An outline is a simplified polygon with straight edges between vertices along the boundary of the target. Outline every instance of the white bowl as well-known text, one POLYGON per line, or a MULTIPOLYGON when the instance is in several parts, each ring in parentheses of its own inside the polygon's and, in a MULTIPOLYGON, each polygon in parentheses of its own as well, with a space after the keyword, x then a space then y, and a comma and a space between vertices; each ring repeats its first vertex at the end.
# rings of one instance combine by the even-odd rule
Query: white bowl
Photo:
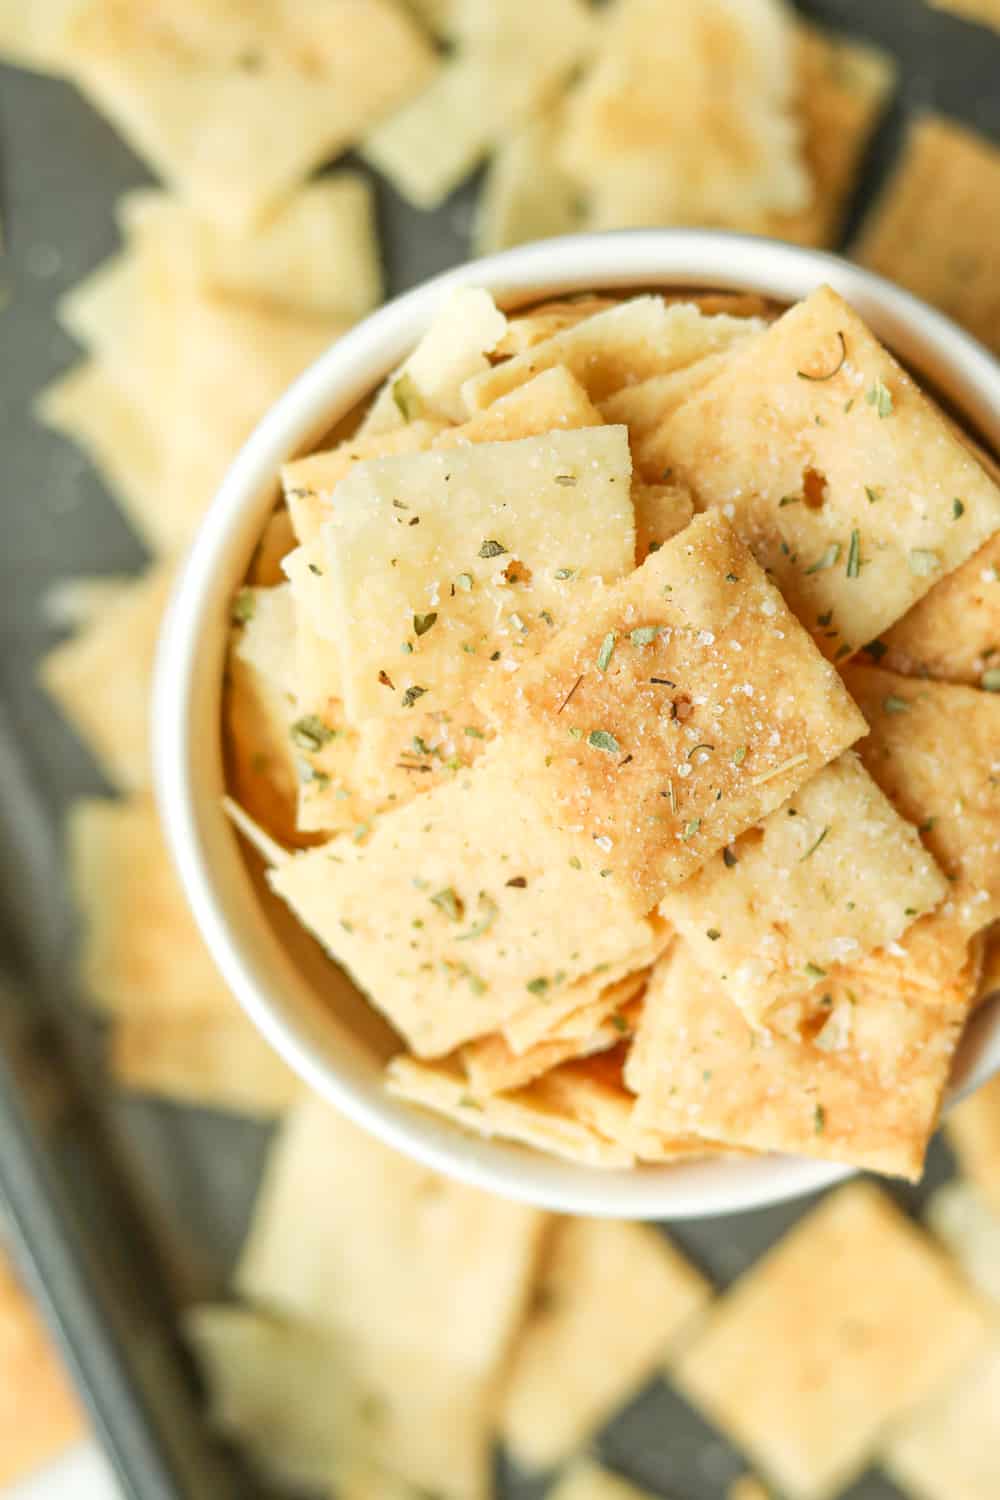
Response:
MULTIPOLYGON (((789 1157, 705 1161, 610 1172, 549 1158, 521 1147, 477 1137, 387 1095, 381 1080, 385 1035, 330 960, 298 956, 282 915, 252 875, 220 802, 223 791, 220 697, 230 598, 243 577, 276 493, 278 466, 312 446, 410 351, 447 295, 458 285, 485 285, 508 310, 545 297, 589 289, 693 287, 751 291, 794 302, 825 281, 846 297, 895 353, 932 383, 994 448, 1000 448, 1000 368, 985 350, 940 314, 880 278, 832 256, 755 238, 702 231, 662 230, 570 237, 529 246, 460 267, 393 301, 351 331, 303 374, 260 424, 235 461, 194 542, 163 632, 154 704, 156 780, 166 833, 196 919, 221 971, 252 1020, 306 1083, 382 1140, 441 1171, 497 1193, 565 1212, 635 1218, 675 1219, 735 1211, 789 1199, 848 1175, 845 1167, 789 1157)), ((953 1099, 974 1088, 1000 1068, 1000 1000, 974 1019, 957 1063, 953 1099)))

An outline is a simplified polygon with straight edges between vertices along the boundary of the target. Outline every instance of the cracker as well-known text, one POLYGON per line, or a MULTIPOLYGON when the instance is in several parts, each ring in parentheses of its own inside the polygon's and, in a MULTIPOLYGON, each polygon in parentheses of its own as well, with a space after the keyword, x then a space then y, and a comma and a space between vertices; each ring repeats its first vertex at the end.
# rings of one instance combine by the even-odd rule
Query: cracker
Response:
POLYGON ((648 1492, 617 1474, 586 1458, 578 1458, 570 1467, 564 1470, 549 1492, 550 1500, 649 1500, 648 1492))
POLYGON ((533 1147, 549 1155, 594 1167, 615 1169, 631 1166, 634 1160, 631 1150, 608 1139, 587 1122, 568 1113, 561 1095, 554 1093, 552 1084, 558 1069, 537 1080, 528 1087, 509 1094, 475 1094, 460 1069, 446 1063, 422 1063, 403 1055, 390 1062, 385 1079, 390 1093, 451 1120, 473 1133, 533 1147))
POLYGON ((453 711, 433 711, 412 716, 364 720, 356 731, 357 749, 352 772, 356 793, 378 810, 402 806, 416 795, 453 780, 456 774, 474 764, 494 736, 476 710, 458 704, 453 711))
POLYGON ((101 361, 88 359, 58 378, 41 392, 34 409, 38 419, 79 444, 99 471, 102 479, 136 531, 154 550, 167 550, 170 541, 169 530, 161 513, 159 497, 163 480, 163 457, 160 443, 134 398, 125 393, 101 361))
POLYGON ((763 320, 733 318, 727 341, 717 352, 704 355, 678 370, 652 376, 622 388, 601 402, 600 409, 604 420, 611 423, 623 422, 628 428, 640 471, 650 480, 663 480, 664 464, 657 465, 654 455, 647 456, 645 440, 655 435, 665 418, 696 390, 701 388, 725 366, 726 348, 765 327, 763 320))
POLYGON ((907 676, 923 677, 987 687, 994 683, 1000 687, 1000 531, 965 562, 940 581, 891 628, 867 648, 867 654, 886 667, 907 676))
POLYGON ((619 299, 590 293, 582 293, 539 304, 524 312, 511 314, 504 335, 497 345, 494 354, 504 357, 521 354, 597 312, 616 306, 619 299))
POLYGON ((425 84, 436 68, 433 49, 400 9, 381 0, 339 0, 331 17, 302 0, 279 6, 207 13, 197 0, 172 5, 169 14, 150 17, 140 0, 92 0, 70 24, 66 45, 67 64, 74 78, 150 165, 207 217, 238 227, 260 219, 316 168, 357 142, 372 124, 425 84))
POLYGON ((751 1022, 760 1023, 772 1007, 806 994, 829 972, 897 939, 911 922, 940 903, 950 889, 911 823, 901 818, 855 756, 849 752, 818 773, 785 804, 666 896, 661 908, 721 995, 736 1003, 751 1022))
POLYGON ((640 482, 633 482, 632 495, 636 521, 636 560, 638 565, 689 524, 694 514, 693 503, 688 492, 681 487, 667 484, 651 485, 640 482))
POLYGON ((617 1046, 634 1028, 638 1010, 633 997, 646 981, 630 976, 607 989, 597 1000, 577 1010, 571 1018, 576 1024, 577 1030, 568 1032, 565 1026, 520 1054, 514 1051, 501 1033, 475 1040, 462 1050, 462 1064, 475 1093, 501 1093, 525 1087, 536 1078, 565 1062, 594 1055, 617 1046))
POLYGON ((285 581, 282 565, 284 559, 295 547, 295 538, 288 510, 284 505, 278 505, 266 522, 248 568, 247 584, 258 587, 275 587, 285 581))
POLYGON ((542 8, 516 0, 465 0, 455 21, 463 43, 422 94, 373 131, 365 141, 364 154, 409 201, 424 209, 435 207, 454 190, 497 141, 544 103, 592 49, 598 32, 588 6, 580 0, 549 0, 542 8))
POLYGON ((226 1014, 172 1015, 159 1009, 147 1014, 122 1015, 111 1037, 109 1058, 112 1074, 124 1088, 201 1108, 211 1108, 264 1119, 280 1114, 300 1095, 303 1085, 232 1001, 226 1014))
POLYGON ((745 1450, 790 1500, 815 1500, 838 1493, 860 1472, 883 1431, 952 1376, 985 1343, 983 1311, 932 1242, 874 1187, 861 1181, 835 1191, 802 1219, 781 1243, 734 1284, 708 1314, 701 1333, 677 1361, 673 1373, 683 1393, 745 1450))
POLYGON ((425 709, 445 708, 467 697, 472 684, 485 676, 508 672, 521 656, 537 652, 583 594, 627 572, 634 556, 634 517, 629 495, 630 461, 624 429, 600 427, 435 453, 374 460, 356 466, 339 485, 331 519, 325 528, 326 576, 316 581, 327 599, 324 633, 337 640, 342 661, 344 698, 349 718, 380 717, 409 712, 418 695, 425 709))
MULTIPOLYGON (((61 326, 90 353, 99 355, 103 371, 114 378, 127 396, 130 385, 142 377, 136 353, 136 342, 131 325, 136 316, 140 292, 139 275, 134 255, 125 251, 112 256, 65 293, 57 304, 56 313, 61 326)), ((133 400, 139 400, 138 393, 133 390, 133 400)))
MULTIPOLYGON (((312 313, 325 313, 349 322, 366 315, 382 298, 382 281, 371 184, 357 172, 341 171, 305 184, 276 206, 264 222, 243 232, 232 232, 168 193, 143 189, 126 195, 118 213, 127 234, 142 249, 152 235, 170 258, 175 272, 190 275, 211 289, 312 313)), ((65 316, 93 327, 97 292, 102 291, 106 300, 123 285, 93 277, 90 300, 77 288, 65 300, 65 316)))
POLYGON ((0 1248, 0 1365, 5 1373, 0 1392, 0 1484, 11 1485, 42 1466, 83 1435, 84 1426, 80 1408, 35 1307, 17 1280, 4 1252, 0 1248))
POLYGON ((873 667, 851 666, 845 675, 849 688, 870 725, 870 733, 857 747, 867 769, 900 814, 918 827, 926 845, 949 881, 949 900, 939 912, 921 920, 906 934, 915 955, 929 963, 932 950, 950 935, 960 945, 1000 915, 1000 803, 993 769, 1000 737, 1000 697, 963 686, 913 681, 873 667))
POLYGON ((996 1414, 1000 1406, 1000 1342, 995 1342, 991 1349, 971 1365, 955 1382, 917 1409, 892 1436, 881 1459, 886 1471, 905 1493, 917 1500, 991 1500, 1000 1490, 1000 1446, 996 1441, 996 1414))
POLYGON ((379 818, 366 841, 344 839, 301 855, 271 876, 272 883, 300 918, 351 973, 419 1056, 441 1055, 473 1037, 492 1032, 530 1006, 547 1011, 562 998, 574 1010, 586 999, 572 985, 602 965, 641 966, 652 937, 652 924, 631 914, 609 880, 602 880, 593 862, 577 861, 566 837, 538 820, 534 804, 511 779, 507 765, 488 756, 472 770, 379 818))
POLYGON ((80 0, 34 0, 30 6, 23 5, 20 0, 3 0, 0 4, 0 54, 6 62, 42 73, 60 73, 63 65, 63 47, 67 22, 80 4, 80 0))
POLYGON ((678 481, 688 484, 700 508, 722 508, 763 566, 769 569, 792 609, 828 657, 838 659, 853 653, 898 619, 941 578, 972 555, 1000 525, 1000 492, 904 371, 878 343, 852 309, 829 288, 821 288, 784 315, 757 340, 731 352, 725 369, 667 419, 661 433, 678 481))
POLYGON ((541 1269, 534 1307, 514 1349, 501 1408, 500 1434, 515 1460, 526 1469, 545 1469, 563 1461, 587 1442, 656 1372, 665 1350, 681 1336, 712 1296, 708 1283, 664 1236, 646 1225, 593 1219, 564 1219, 556 1226, 541 1269))
POLYGON ((688 366, 696 360, 725 347, 745 332, 745 321, 723 313, 706 317, 694 302, 666 302, 662 297, 650 294, 628 299, 561 330, 548 339, 472 378, 463 386, 463 396, 470 412, 481 410, 544 370, 563 364, 583 386, 591 400, 599 405, 626 386, 688 366))
POLYGON ((557 152, 562 120, 558 106, 542 111, 503 139, 492 156, 478 200, 473 231, 473 244, 476 255, 486 255, 528 241, 553 237, 574 231, 582 219, 582 205, 578 184, 558 163, 557 152))
POLYGON ((723 517, 702 515, 621 583, 597 596, 536 660, 526 663, 501 687, 483 686, 475 697, 502 733, 507 758, 547 811, 590 856, 601 851, 614 884, 637 910, 646 910, 732 838, 775 807, 861 732, 863 723, 832 671, 822 661, 723 517), (714 748, 703 756, 694 750, 707 744, 714 748))
POLYGON ((367 413, 358 434, 365 437, 394 429, 415 418, 436 417, 462 422, 467 414, 461 395, 462 384, 489 370, 488 357, 505 333, 506 319, 486 290, 464 286, 453 291, 439 307, 432 322, 411 355, 387 380, 367 413))
POLYGON ((304 1099, 286 1120, 270 1159, 236 1278, 242 1294, 319 1330, 351 1335, 369 1345, 424 1360, 433 1346, 436 1360, 465 1372, 469 1379, 493 1373, 521 1317, 546 1216, 444 1178, 387 1148, 314 1097, 304 1099))
POLYGON ((509 441, 543 434, 561 429, 572 430, 603 425, 602 415, 590 400, 580 382, 564 366, 552 366, 499 399, 457 427, 445 429, 433 440, 435 448, 451 448, 470 443, 509 441))
POLYGON ((1000 1081, 994 1079, 981 1087, 949 1113, 946 1124, 946 1132, 949 1142, 957 1157, 962 1174, 975 1186, 996 1214, 1000 1217, 1000 1081))
POLYGON ((628 1081, 638 1091, 634 1127, 676 1137, 696 1135, 721 1143, 841 1161, 913 1179, 920 1177, 927 1142, 935 1126, 954 1051, 968 1011, 968 993, 944 989, 930 993, 908 985, 886 994, 857 980, 847 991, 834 985, 818 1000, 825 1019, 809 1039, 756 1032, 716 982, 697 965, 690 951, 679 942, 654 969, 637 1028, 634 1058, 629 1062, 628 1081))
POLYGON ((293 738, 293 727, 301 716, 290 692, 295 646, 294 619, 288 585, 268 589, 242 588, 233 603, 234 623, 229 651, 223 706, 228 782, 235 798, 253 817, 287 843, 295 840, 301 766, 309 764, 293 738))
POLYGON ((1000 298, 996 283, 994 241, 984 223, 984 205, 993 205, 1000 194, 1000 149, 984 137, 940 116, 930 115, 913 125, 901 160, 865 224, 855 251, 857 258, 943 310, 994 350, 1000 352, 1000 298), (934 213, 926 214, 928 193, 934 194, 934 213))
POLYGON ((149 744, 149 702, 159 627, 173 580, 173 568, 160 564, 135 581, 123 585, 115 598, 91 617, 73 637, 52 649, 43 659, 40 670, 42 684, 94 755, 111 785, 124 790, 148 785, 150 777, 149 744))
POLYGON ((368 436, 356 436, 329 450, 318 452, 284 465, 281 472, 283 489, 297 540, 304 545, 319 538, 320 528, 331 513, 333 491, 357 462, 391 455, 426 451, 445 424, 439 419, 420 418, 397 428, 368 436))
POLYGON ((953 1180, 946 1183, 933 1194, 926 1205, 926 1217, 928 1225, 954 1258, 968 1279, 987 1299, 1000 1304, 1000 1218, 976 1185, 960 1180, 953 1180))
POLYGON ((837 242, 865 153, 897 80, 897 66, 890 53, 849 37, 832 35, 801 23, 797 26, 796 51, 797 63, 796 111, 803 131, 802 150, 813 188, 809 206, 796 213, 769 215, 741 226, 773 237, 811 246, 832 246, 837 242))
POLYGON ((321 1489, 343 1474, 367 1471, 370 1483, 380 1481, 379 1494, 395 1494, 388 1486, 403 1480, 457 1500, 487 1500, 489 1471, 488 1401, 481 1383, 439 1361, 420 1371, 413 1353, 372 1347, 364 1340, 317 1330, 247 1307, 206 1305, 190 1310, 185 1326, 208 1386, 212 1426, 244 1447, 257 1469, 277 1484, 321 1489))
POLYGON ((782 9, 765 3, 733 4, 715 0, 693 7, 670 0, 627 0, 611 13, 597 63, 570 99, 562 160, 592 192, 590 227, 605 228, 654 223, 741 223, 751 213, 769 210, 798 211, 808 205, 811 189, 791 108, 795 77, 794 36, 782 9))

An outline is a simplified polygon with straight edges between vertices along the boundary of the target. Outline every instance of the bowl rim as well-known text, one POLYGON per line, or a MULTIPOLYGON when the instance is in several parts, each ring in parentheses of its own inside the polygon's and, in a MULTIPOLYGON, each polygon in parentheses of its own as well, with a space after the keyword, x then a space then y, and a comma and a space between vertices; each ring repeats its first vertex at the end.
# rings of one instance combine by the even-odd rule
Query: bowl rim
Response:
MULTIPOLYGON (((576 235, 532 244, 460 265, 400 295, 354 327, 307 369, 261 420, 228 471, 182 566, 162 627, 152 694, 154 784, 168 846, 199 929, 222 975, 251 1020, 306 1084, 368 1131, 431 1168, 507 1197, 561 1212, 635 1219, 680 1219, 736 1212, 796 1198, 851 1175, 854 1169, 834 1163, 777 1155, 741 1160, 722 1158, 611 1171, 551 1158, 524 1147, 476 1136, 388 1095, 362 1046, 321 1005, 265 920, 235 832, 222 808, 221 683, 229 599, 242 579, 276 495, 279 464, 307 450, 407 355, 443 301, 459 286, 485 286, 507 310, 545 298, 589 290, 697 288, 757 292, 791 303, 825 282, 843 295, 905 362, 926 372, 986 442, 1000 448, 1000 367, 987 350, 940 313, 879 276, 830 253, 722 231, 663 229, 576 235)), ((974 1016, 962 1045, 951 1104, 1000 1070, 1000 998, 974 1016)))

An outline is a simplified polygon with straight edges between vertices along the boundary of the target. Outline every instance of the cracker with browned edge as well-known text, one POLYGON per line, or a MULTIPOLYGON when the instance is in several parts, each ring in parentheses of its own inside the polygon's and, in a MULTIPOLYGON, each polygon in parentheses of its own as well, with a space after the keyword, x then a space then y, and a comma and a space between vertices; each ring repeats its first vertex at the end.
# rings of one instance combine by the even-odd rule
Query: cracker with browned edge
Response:
POLYGON ((682 1392, 744 1449, 790 1500, 828 1500, 859 1473, 885 1430, 955 1374, 986 1342, 984 1311, 935 1245, 876 1188, 861 1181, 840 1189, 821 1202, 768 1254, 739 1279, 709 1311, 702 1331, 672 1370, 682 1392))
POLYGON ((826 972, 896 940, 913 921, 943 901, 950 888, 911 824, 898 814, 853 753, 846 753, 807 782, 790 800, 666 895, 660 910, 686 941, 701 968, 752 1023, 760 1023, 772 1007, 807 993, 826 972))
POLYGON ((915 1179, 921 1174, 927 1143, 935 1127, 954 1052, 968 1012, 968 989, 943 987, 930 993, 911 985, 885 994, 856 980, 848 992, 833 985, 817 998, 818 1030, 803 1038, 756 1032, 718 983, 699 967, 689 949, 679 942, 654 969, 636 1032, 636 1052, 627 1069, 628 1082, 639 1091, 634 1116, 635 1128, 670 1135, 696 1134, 720 1143, 819 1157, 915 1179))
POLYGON ((667 1239, 649 1226, 607 1220, 566 1218, 556 1224, 542 1264, 533 1307, 516 1344, 507 1376, 500 1417, 501 1436, 515 1460, 528 1469, 547 1469, 571 1456, 654 1375, 667 1347, 686 1330, 711 1297, 710 1285, 667 1239))
POLYGON ((1000 491, 954 434, 946 421, 843 299, 824 286, 796 305, 750 345, 732 351, 722 371, 669 417, 662 427, 663 450, 677 479, 689 486, 700 508, 721 508, 781 589, 789 605, 829 658, 839 659, 853 653, 895 622, 940 579, 970 557, 1000 526, 1000 491))
POLYGON ((646 910, 714 853, 767 813, 863 732, 862 721, 838 679, 788 612, 781 598, 722 516, 700 516, 621 583, 595 598, 537 659, 526 663, 503 684, 481 688, 475 697, 501 733, 506 758, 537 797, 543 816, 564 828, 581 855, 600 851, 611 884, 638 910, 646 910))
POLYGON ((886 633, 866 647, 866 655, 883 666, 907 676, 924 677, 979 686, 1000 692, 1000 531, 963 564, 944 578, 886 633))
POLYGON ((82 1436, 83 1424, 80 1408, 35 1307, 18 1282, 4 1252, 0 1248, 0 1368, 4 1371, 0 1388, 0 1484, 11 1485, 56 1457, 59 1452, 82 1436))
POLYGON ((892 1480, 914 1500, 993 1500, 1000 1491, 1000 1447, 996 1435, 996 1418, 1000 1405, 1000 1338, 983 1356, 971 1363, 961 1376, 914 1411, 889 1439, 881 1461, 892 1480))
POLYGON ((1000 193, 1000 149, 988 139, 946 118, 930 115, 913 124, 900 161, 862 229, 854 254, 862 263, 887 276, 943 310, 995 351, 1000 351, 1000 292, 997 285, 997 227, 991 222, 1000 193), (930 194, 933 198, 933 213, 926 212, 930 194))

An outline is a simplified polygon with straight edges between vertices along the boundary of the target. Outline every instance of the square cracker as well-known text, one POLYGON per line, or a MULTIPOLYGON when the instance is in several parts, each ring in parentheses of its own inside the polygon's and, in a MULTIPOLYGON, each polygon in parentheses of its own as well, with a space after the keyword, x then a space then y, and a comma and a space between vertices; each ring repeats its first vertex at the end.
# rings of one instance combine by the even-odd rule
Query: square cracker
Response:
POLYGON ((984 137, 952 121, 931 114, 912 126, 901 160, 868 217, 854 251, 856 258, 942 309, 990 347, 1000 353, 1000 292, 997 287, 996 231, 983 214, 992 213, 1000 195, 1000 149, 984 137), (925 207, 932 192, 935 212, 928 214, 925 207))
POLYGON ((854 652, 902 616, 934 583, 965 561, 1000 525, 1000 491, 953 433, 946 421, 839 295, 823 286, 786 313, 758 339, 731 353, 723 371, 666 419, 662 441, 678 480, 687 484, 701 508, 721 508, 779 585, 791 608, 829 657, 838 659, 854 652))
POLYGON ((993 1500, 1000 1491, 1000 1446, 996 1439, 996 1419, 1000 1404, 1000 1338, 985 1354, 971 1364, 954 1383, 922 1405, 893 1433, 882 1456, 882 1464, 895 1483, 914 1500, 993 1500))
POLYGON ((932 1242, 874 1186, 859 1181, 832 1193, 726 1292, 709 1313, 700 1333, 672 1370, 682 1392, 723 1429, 792 1500, 823 1500, 840 1492, 861 1470, 884 1430, 948 1380, 986 1341, 983 1309, 932 1242), (748 1357, 748 1351, 766 1351, 766 1357, 748 1357))
POLYGON ((82 1413, 35 1307, 19 1283, 5 1254, 0 1248, 0 1366, 5 1374, 0 1389, 0 1484, 10 1485, 46 1463, 83 1434, 82 1413))
POLYGON ((711 1297, 711 1288, 701 1275, 664 1236, 650 1226, 606 1220, 566 1218, 557 1222, 543 1259, 533 1307, 514 1348, 501 1406, 500 1434, 516 1462, 529 1469, 547 1469, 573 1455, 655 1374, 666 1349, 686 1330, 711 1297))
POLYGON ((400 8, 381 0, 343 0, 318 8, 308 0, 206 9, 198 0, 185 0, 153 15, 142 0, 90 0, 70 22, 65 48, 67 66, 80 86, 111 118, 133 147, 207 217, 239 227, 261 218, 313 170, 355 143, 376 120, 426 83, 436 68, 433 48, 400 8))
POLYGON ((240 1293, 308 1326, 353 1335, 374 1346, 408 1352, 423 1360, 433 1346, 436 1360, 465 1371, 470 1378, 494 1371, 523 1313, 546 1215, 451 1181, 393 1152, 314 1097, 303 1100, 287 1119, 272 1151, 236 1276, 240 1293))
POLYGON ((437 436, 433 446, 440 448, 458 447, 470 443, 509 441, 562 429, 575 429, 601 426, 605 419, 590 400, 583 386, 566 367, 557 365, 548 368, 474 415, 459 426, 447 429, 437 436))
POLYGON ((612 965, 626 972, 647 962, 654 926, 632 914, 609 880, 602 880, 594 863, 577 860, 566 837, 538 820, 535 807, 492 754, 468 772, 378 819, 366 840, 343 838, 300 855, 270 876, 274 887, 421 1056, 443 1055, 467 1040, 489 1033, 529 1008, 547 1012, 564 1003, 572 1011, 595 994, 574 984, 606 965, 608 973, 594 978, 597 992, 616 977, 612 965))
POLYGON ((497 1138, 536 1148, 548 1155, 599 1168, 617 1169, 632 1166, 634 1159, 631 1149, 601 1133, 592 1123, 571 1110, 557 1087, 559 1068, 521 1089, 507 1094, 476 1093, 456 1063, 423 1063, 403 1055, 390 1062, 385 1079, 390 1093, 453 1121, 467 1130, 490 1139, 497 1138))
POLYGON ((540 303, 524 312, 514 312, 509 317, 506 331, 494 351, 497 357, 506 357, 523 353, 597 312, 605 310, 617 304, 619 298, 588 293, 581 293, 540 303))
POLYGON ((114 1077, 125 1088, 144 1094, 162 1097, 201 1108, 211 1108, 265 1120, 281 1113, 301 1094, 303 1085, 233 1001, 227 1014, 174 1015, 161 1011, 148 1014, 127 1014, 119 1018, 110 1041, 110 1066, 114 1077))
POLYGON ((654 969, 636 1032, 635 1053, 626 1073, 637 1094, 634 1127, 670 1135, 697 1135, 725 1144, 825 1158, 916 1179, 920 1176, 927 1143, 935 1127, 954 1051, 968 1011, 968 993, 944 988, 931 994, 911 986, 887 993, 857 982, 848 994, 832 985, 818 1011, 825 1018, 809 1038, 756 1033, 718 984, 699 967, 690 951, 679 942, 654 969))
POLYGON ((647 910, 716 851, 767 813, 863 732, 863 721, 840 684, 722 516, 700 516, 619 584, 596 596, 539 657, 525 664, 502 685, 485 685, 476 698, 502 735, 506 755, 549 818, 578 843, 578 854, 601 852, 614 884, 637 910, 647 910))
POLYGON ((992 1079, 949 1113, 946 1124, 946 1133, 950 1144, 957 1157, 962 1173, 977 1189, 1000 1218, 1000 1079, 992 1079))
POLYGON ((806 994, 827 971, 894 941, 912 921, 942 901, 949 888, 912 824, 901 818, 853 753, 847 753, 815 775, 783 806, 667 894, 661 906, 662 915, 676 928, 720 993, 736 1003, 751 1022, 760 1023, 772 1007, 806 994))
POLYGON ((479 411, 551 366, 564 365, 584 387, 592 401, 599 404, 627 385, 677 370, 728 345, 746 332, 746 320, 723 313, 706 316, 694 302, 667 302, 663 297, 650 294, 620 302, 557 332, 553 336, 467 380, 462 395, 470 412, 479 411))
POLYGON ((928 1225, 954 1257, 970 1282, 988 1299, 1000 1305, 1000 1219, 975 1185, 960 1179, 953 1179, 942 1186, 932 1195, 926 1206, 926 1218, 928 1225))
POLYGON ((629 494, 631 465, 625 429, 603 426, 433 453, 372 460, 355 466, 337 488, 330 521, 325 525, 326 575, 317 582, 326 597, 324 632, 340 644, 344 698, 349 719, 409 713, 418 696, 424 709, 446 708, 468 696, 471 684, 537 651, 583 595, 624 575, 632 566, 635 546, 634 515, 629 494))
POLYGON ((944 578, 876 642, 869 643, 866 652, 875 661, 906 676, 923 677, 986 687, 994 683, 1000 688, 1000 530, 968 560, 944 578))
POLYGON ((160 565, 125 586, 107 607, 98 611, 73 637, 52 649, 42 661, 40 672, 42 684, 95 756, 111 784, 122 790, 145 786, 150 780, 149 743, 149 701, 159 628, 173 579, 173 568, 160 565))
POLYGON ((441 419, 419 418, 397 428, 367 436, 357 435, 328 450, 313 453, 284 465, 281 472, 283 491, 297 539, 303 546, 318 540, 322 526, 331 514, 333 491, 357 462, 391 455, 427 451, 445 424, 441 419))
POLYGON ((997 783, 1000 739, 1000 696, 963 686, 902 678, 884 670, 857 665, 847 668, 845 678, 871 729, 857 748, 867 770, 902 816, 915 824, 950 884, 949 899, 940 910, 916 924, 906 935, 914 953, 929 959, 928 949, 951 933, 964 942, 1000 915, 1000 787, 997 783))
POLYGON ((333 1334, 273 1316, 264 1310, 230 1305, 204 1305, 189 1310, 184 1323, 208 1389, 210 1423, 224 1436, 239 1443, 256 1469, 275 1484, 325 1493, 333 1475, 341 1495, 341 1475, 367 1470, 377 1496, 412 1496, 417 1484, 452 1500, 486 1500, 489 1494, 492 1402, 487 1382, 437 1359, 431 1369, 422 1357, 354 1335, 333 1334))
POLYGON ((581 224, 582 204, 578 185, 561 166, 556 155, 562 127, 561 100, 555 103, 536 113, 501 142, 491 158, 477 203, 473 234, 474 254, 487 255, 527 241, 543 239, 571 232, 581 224))

